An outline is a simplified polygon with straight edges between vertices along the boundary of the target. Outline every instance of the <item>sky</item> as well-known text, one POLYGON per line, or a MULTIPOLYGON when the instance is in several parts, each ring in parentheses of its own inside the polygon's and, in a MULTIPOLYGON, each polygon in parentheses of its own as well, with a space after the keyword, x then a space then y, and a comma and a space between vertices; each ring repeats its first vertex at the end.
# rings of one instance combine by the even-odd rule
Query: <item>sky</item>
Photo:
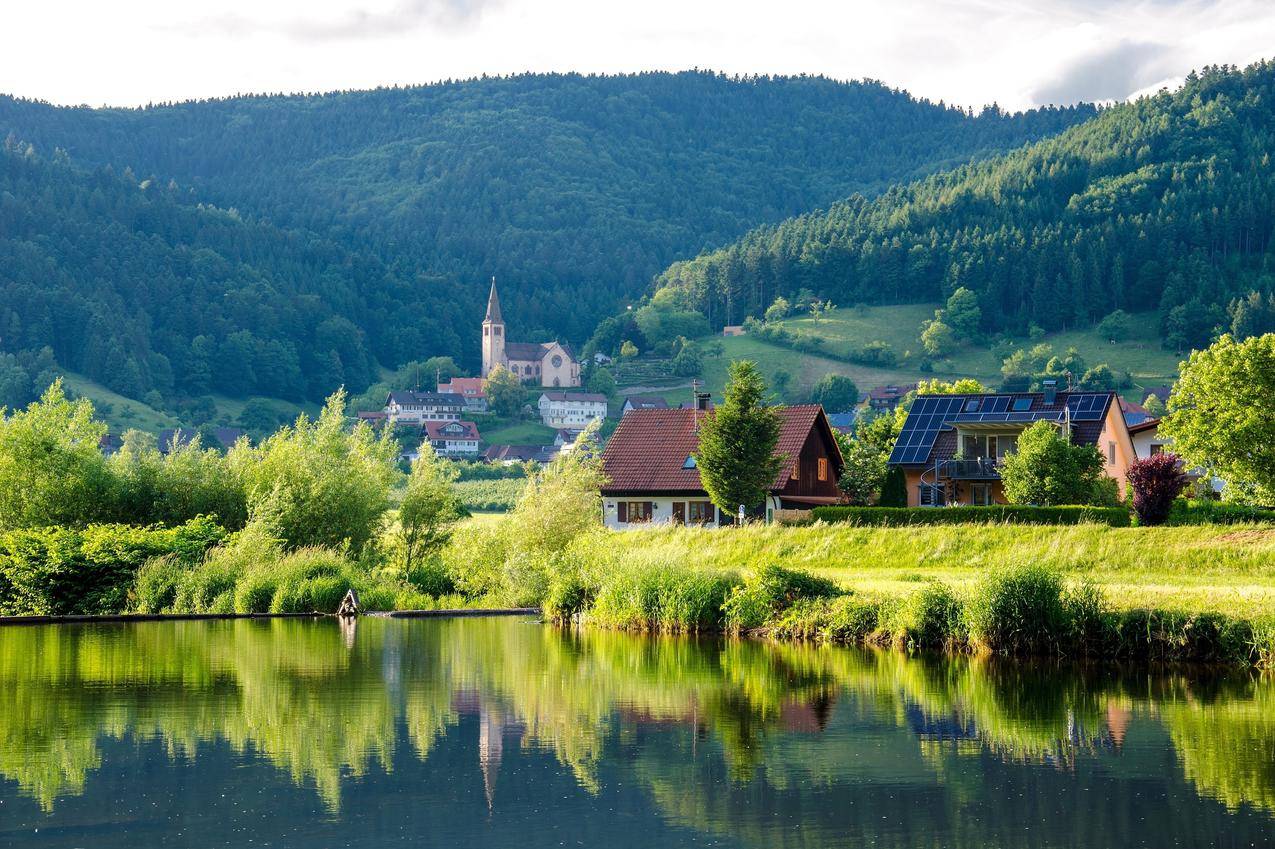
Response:
POLYGON ((620 72, 709 68, 735 74, 820 74, 840 79, 872 78, 932 100, 977 108, 993 102, 1012 111, 1050 103, 1116 100, 1177 85, 1192 68, 1221 63, 1242 65, 1275 55, 1275 0, 829 0, 728 0, 297 0, 35 0, 6 7, 0 34, 0 92, 65 104, 130 105, 258 92, 313 92, 533 71, 620 72))

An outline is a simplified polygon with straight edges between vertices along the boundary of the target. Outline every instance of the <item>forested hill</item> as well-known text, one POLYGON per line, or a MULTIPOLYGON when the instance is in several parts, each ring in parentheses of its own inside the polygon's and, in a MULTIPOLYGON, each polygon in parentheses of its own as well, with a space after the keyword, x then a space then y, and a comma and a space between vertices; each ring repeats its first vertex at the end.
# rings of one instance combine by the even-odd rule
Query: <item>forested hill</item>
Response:
POLYGON ((1130 311, 1162 309, 1162 334, 1173 347, 1205 344, 1230 299, 1249 291, 1275 289, 1272 243, 1275 227, 1275 62, 1245 69, 1213 68, 1190 78, 1184 88, 1104 110, 1098 117, 1054 137, 996 158, 894 188, 874 199, 855 196, 824 211, 753 231, 737 243, 670 267, 659 284, 686 292, 686 301, 719 325, 762 314, 770 300, 806 289, 838 304, 938 301, 963 285, 978 294, 984 330, 1025 330, 1032 322, 1048 330, 1086 324, 1118 308, 1130 311))
MULTIPOLYGON (((177 182, 182 195, 271 222, 299 251, 316 238, 323 247, 290 267, 294 285, 358 324, 375 359, 387 366, 433 354, 450 354, 472 367, 478 354, 473 335, 491 275, 499 277, 511 332, 519 336, 546 333, 581 342, 602 316, 641 293, 669 262, 729 242, 756 226, 826 205, 854 192, 873 195, 888 186, 1056 133, 1094 114, 1092 107, 1049 109, 1011 116, 991 108, 976 117, 869 82, 842 83, 820 78, 730 78, 703 72, 617 76, 533 75, 316 96, 257 96, 129 109, 65 108, 0 96, 0 138, 10 135, 48 159, 62 149, 78 167, 112 167, 154 187, 177 182), (343 258, 334 268, 305 263, 322 255, 343 258)), ((63 299, 97 273, 86 261, 110 266, 111 242, 89 251, 49 252, 44 261, 0 269, 7 286, 20 285, 63 299)), ((91 346, 118 336, 126 359, 165 352, 181 385, 180 362, 195 336, 176 329, 172 337, 134 332, 141 318, 107 311, 86 326, 91 346)), ((134 297, 110 294, 136 311, 164 302, 152 282, 115 280, 110 285, 138 287, 134 297)), ((219 346, 247 320, 235 318, 210 330, 219 346)), ((284 322, 269 337, 302 348, 307 344, 284 322)), ((74 216, 89 232, 90 217, 104 212, 91 204, 77 208, 74 216)), ((199 222, 225 218, 185 212, 196 242, 199 222)), ((299 363, 308 387, 320 382, 303 354, 299 363)), ((176 209, 168 200, 147 207, 153 217, 176 209)), ((142 367, 141 387, 164 389, 142 367)), ((131 383, 107 373, 107 384, 131 391, 131 383)), ((56 207, 62 199, 56 191, 45 201, 56 207)), ((256 224, 241 233, 265 233, 256 224)))
POLYGON ((90 173, 74 168, 62 154, 42 158, 32 146, 9 142, 0 149, 0 347, 0 405, 22 404, 43 389, 53 367, 43 349, 50 348, 60 367, 85 373, 121 393, 140 399, 155 391, 165 400, 219 392, 240 396, 257 394, 297 400, 318 397, 341 384, 362 386, 375 376, 375 360, 361 328, 372 316, 359 291, 374 281, 390 292, 395 284, 375 259, 353 255, 327 240, 246 220, 233 212, 197 204, 176 185, 146 181, 105 168, 90 173))

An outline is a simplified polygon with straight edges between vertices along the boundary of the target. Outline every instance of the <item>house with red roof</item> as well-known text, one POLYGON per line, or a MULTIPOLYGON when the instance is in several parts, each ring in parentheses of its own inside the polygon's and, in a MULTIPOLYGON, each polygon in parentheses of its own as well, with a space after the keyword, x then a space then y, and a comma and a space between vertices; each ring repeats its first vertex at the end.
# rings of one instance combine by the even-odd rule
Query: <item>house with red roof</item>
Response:
MULTIPOLYGON (((713 412, 707 409, 633 409, 623 416, 602 454, 603 470, 608 480, 602 491, 605 524, 612 529, 629 529, 661 524, 717 526, 734 522, 733 511, 724 513, 715 507, 703 487, 694 456, 698 447, 700 423, 713 412)), ((839 502, 841 494, 836 485, 844 464, 826 415, 818 404, 779 408, 782 424, 776 454, 783 458, 781 469, 770 489, 763 508, 768 521, 776 509, 805 509, 839 502)))
POLYGON ((464 457, 477 458, 479 451, 480 436, 477 426, 471 421, 429 421, 424 423, 423 428, 429 441, 438 455, 448 457, 464 457))
POLYGON ((466 412, 487 412, 487 406, 483 378, 477 377, 454 377, 446 383, 441 382, 437 384, 437 393, 447 395, 460 395, 464 400, 466 412))

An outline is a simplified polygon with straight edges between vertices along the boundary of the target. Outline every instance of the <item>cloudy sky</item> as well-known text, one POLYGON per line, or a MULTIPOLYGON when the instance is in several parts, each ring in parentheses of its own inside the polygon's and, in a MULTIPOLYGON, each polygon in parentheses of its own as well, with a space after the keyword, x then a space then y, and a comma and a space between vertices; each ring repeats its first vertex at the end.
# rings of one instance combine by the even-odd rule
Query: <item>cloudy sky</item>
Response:
POLYGON ((124 105, 263 91, 317 91, 527 71, 611 72, 700 67, 735 73, 817 73, 839 78, 874 78, 935 100, 977 106, 995 101, 1012 110, 1047 103, 1118 99, 1177 83, 1190 69, 1212 63, 1246 64, 1275 54, 1275 0, 789 0, 701 2, 695 0, 151 0, 16 0, 6 6, 0 37, 0 91, 57 102, 124 105))

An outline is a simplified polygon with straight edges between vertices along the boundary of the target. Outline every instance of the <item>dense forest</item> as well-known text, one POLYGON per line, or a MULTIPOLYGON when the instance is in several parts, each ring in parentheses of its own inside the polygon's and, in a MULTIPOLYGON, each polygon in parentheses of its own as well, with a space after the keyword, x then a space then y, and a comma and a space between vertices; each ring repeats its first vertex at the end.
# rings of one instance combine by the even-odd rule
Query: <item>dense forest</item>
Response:
POLYGON ((681 306, 703 312, 716 327, 762 314, 777 295, 791 298, 803 289, 839 304, 938 301, 964 286, 978 295, 983 331, 1025 332, 1032 324, 1050 330, 1086 325, 1114 311, 1159 310, 1165 344, 1179 349, 1206 344, 1214 330, 1254 301, 1238 299, 1275 288, 1272 242, 1275 230, 1275 62, 1243 69, 1220 67, 1193 74, 1182 89, 1105 109, 1096 118, 1020 150, 895 187, 877 197, 854 196, 825 210, 754 230, 735 244, 671 266, 658 281, 681 306))
POLYGON ((317 399, 343 381, 355 392, 367 384, 375 367, 448 354, 473 369, 479 351, 472 341, 490 276, 499 277, 513 335, 583 341, 601 318, 642 293, 669 262, 730 242, 752 227, 809 211, 856 192, 870 197, 894 185, 1055 134, 1096 114, 1091 106, 1051 108, 1011 116, 993 107, 976 116, 870 82, 843 83, 821 78, 731 78, 704 72, 618 76, 532 75, 312 96, 254 96, 127 109, 66 108, 0 96, 0 138, 8 137, 0 174, 0 351, 34 364, 47 346, 62 367, 83 372, 125 395, 221 393, 317 399))

